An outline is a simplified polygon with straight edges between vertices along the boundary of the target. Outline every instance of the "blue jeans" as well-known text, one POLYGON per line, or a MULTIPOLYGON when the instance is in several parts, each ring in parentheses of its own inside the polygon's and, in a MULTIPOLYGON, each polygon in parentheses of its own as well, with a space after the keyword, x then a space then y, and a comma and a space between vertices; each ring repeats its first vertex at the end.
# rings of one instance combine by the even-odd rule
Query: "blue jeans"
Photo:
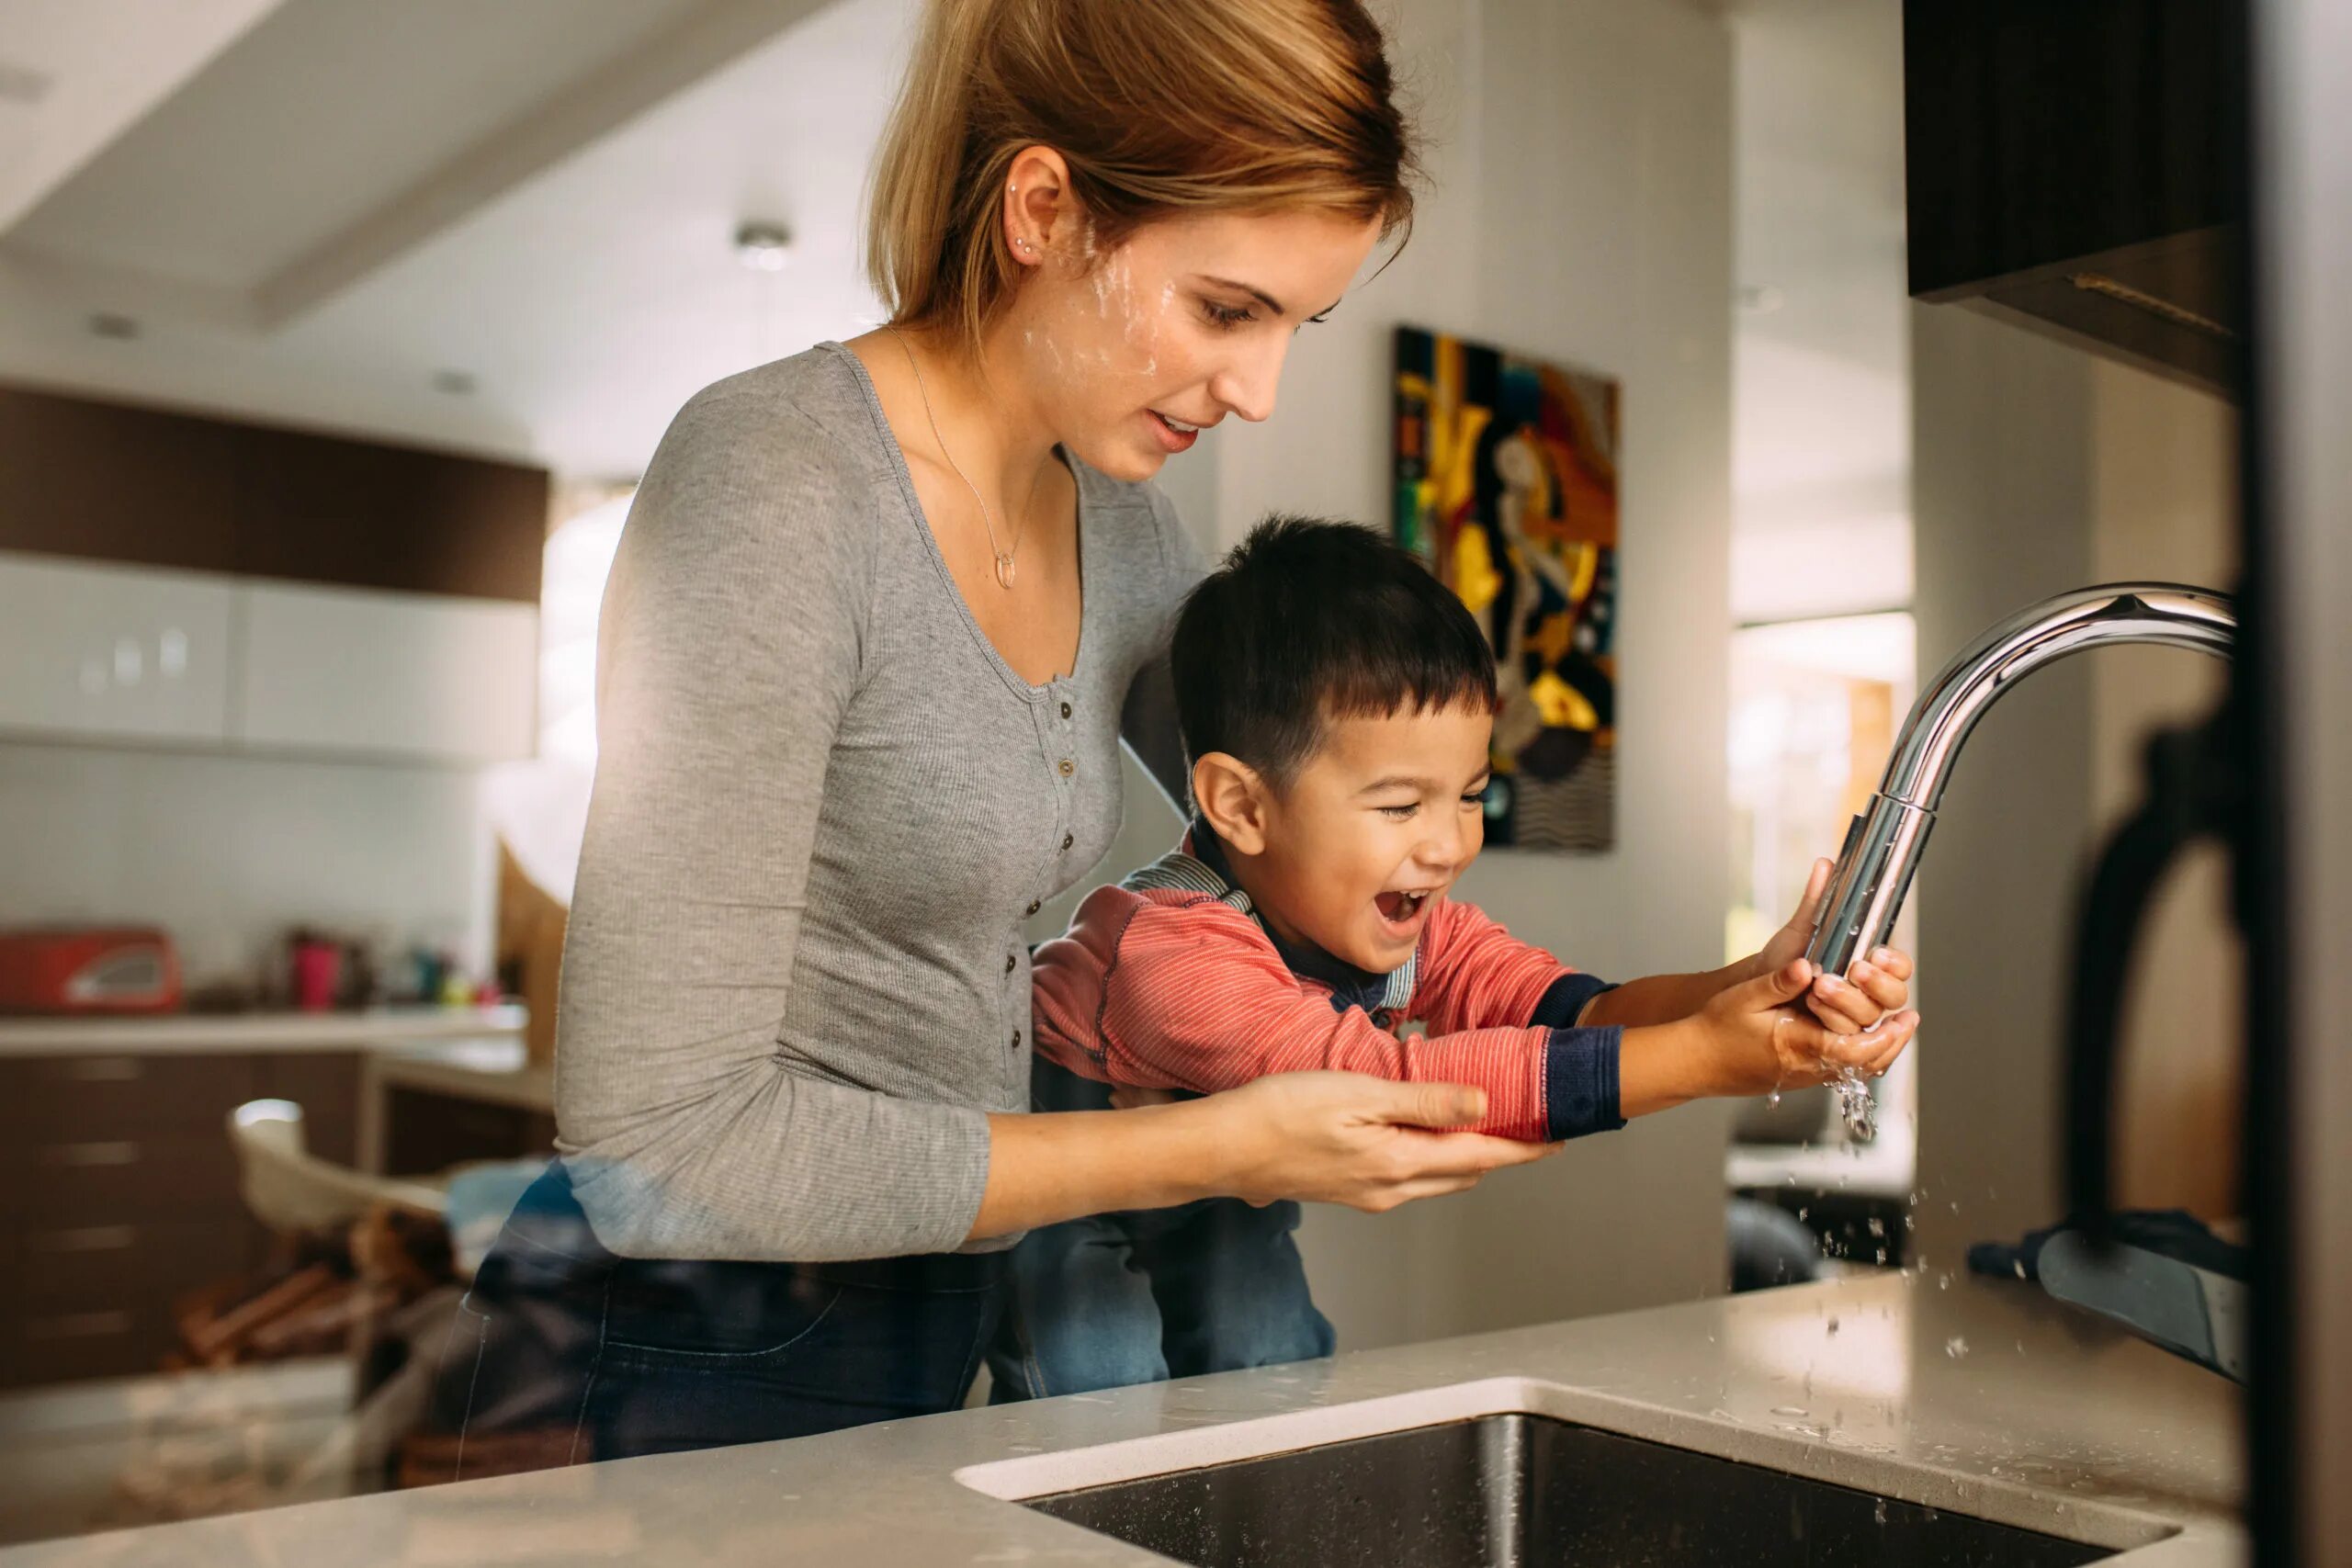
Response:
MULTIPOLYGON (((1012 1254, 1010 1303, 989 1355, 994 1402, 1057 1395, 1329 1356, 1335 1348, 1332 1328, 1314 1304, 1293 1235, 1301 1218, 1298 1204, 1283 1201, 1261 1208, 1221 1198, 1161 1210, 1116 1212, 1040 1228, 1028 1235, 1012 1254)), ((1037 1058, 1033 1067, 1033 1105, 1039 1111, 1108 1109, 1108 1089, 1037 1058)))
POLYGON ((439 1369, 427 1428, 441 1438, 447 1471, 413 1479, 447 1479, 801 1436, 959 1407, 1004 1305, 1004 1255, 940 1255, 833 1265, 618 1258, 595 1241, 560 1159, 524 1195, 458 1312, 439 1369))

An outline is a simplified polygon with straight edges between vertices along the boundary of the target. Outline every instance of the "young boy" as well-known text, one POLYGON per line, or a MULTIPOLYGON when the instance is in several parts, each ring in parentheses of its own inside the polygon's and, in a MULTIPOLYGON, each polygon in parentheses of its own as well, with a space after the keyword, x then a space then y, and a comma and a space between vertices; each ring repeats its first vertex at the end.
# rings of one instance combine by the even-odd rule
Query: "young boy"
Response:
MULTIPOLYGON (((1846 981, 1813 976, 1801 958, 1827 867, 1818 866, 1804 908, 1760 954, 1722 971, 1605 984, 1518 940, 1448 890, 1480 850, 1496 681, 1493 653, 1467 609, 1405 552, 1354 525, 1276 518, 1262 525, 1190 596, 1175 630, 1171 660, 1196 815, 1178 850, 1082 903, 1068 933, 1035 954, 1034 1016, 1039 1110, 1101 1108, 1106 1089, 1213 1092, 1271 1073, 1328 1067, 1483 1087, 1487 1133, 1550 1142, 1623 1126, 1625 1118, 1695 1099, 1824 1081, 1840 1062, 1882 1073, 1911 1035, 1907 956, 1883 948, 1846 981), (1804 995, 1817 1018, 1786 1006, 1804 995)), ((1035 1231, 1015 1251, 1010 1332, 992 1362, 1001 1397, 1038 1396, 1329 1355, 1333 1335, 1313 1303, 1293 1240, 1299 1207, 1215 1199, 1168 1210, 1101 1215, 1035 1231)))

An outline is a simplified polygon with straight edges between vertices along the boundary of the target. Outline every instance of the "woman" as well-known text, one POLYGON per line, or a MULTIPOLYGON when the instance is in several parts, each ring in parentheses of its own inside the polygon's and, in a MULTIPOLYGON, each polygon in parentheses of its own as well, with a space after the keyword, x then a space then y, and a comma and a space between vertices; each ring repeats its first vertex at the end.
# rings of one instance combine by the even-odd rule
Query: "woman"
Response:
POLYGON ((564 1158, 532 1190, 479 1275, 445 1364, 439 1404, 458 1475, 803 1434, 958 1405, 999 1310, 1001 1253, 1027 1228, 1082 1214, 1226 1196, 1334 1201, 1373 1210, 1464 1188, 1544 1148, 1436 1131, 1477 1118, 1476 1090, 1301 1074, 1181 1105, 1027 1116, 1029 984, 1023 920, 1096 863, 1117 828, 1122 735, 1175 793, 1182 766, 1151 674, 1194 558, 1166 502, 1144 481, 1226 415, 1266 419, 1292 333, 1335 304, 1374 247, 1408 220, 1410 152, 1378 31, 1354 0, 935 0, 881 152, 868 239, 888 328, 733 377, 694 398, 665 437, 637 497, 603 611, 600 762, 566 949, 557 1087, 564 1158))

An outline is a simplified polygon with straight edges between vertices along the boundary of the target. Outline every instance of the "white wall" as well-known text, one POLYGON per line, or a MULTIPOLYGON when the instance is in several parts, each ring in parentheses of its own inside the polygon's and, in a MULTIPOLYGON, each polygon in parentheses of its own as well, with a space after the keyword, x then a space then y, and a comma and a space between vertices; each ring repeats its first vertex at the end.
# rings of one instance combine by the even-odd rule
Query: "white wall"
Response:
MULTIPOLYGON (((1932 988, 1920 1053, 1920 1245, 1930 1261, 1955 1262, 1968 1241, 2018 1235, 2064 1213, 2060 1149, 2064 1064, 2061 1023, 2078 877, 2109 821, 2137 799, 2141 742, 2149 726, 2202 715, 2219 693, 2220 666, 2177 649, 2107 649, 2049 669, 2007 694, 1974 733, 1949 786, 1915 894, 1921 968, 1932 988)), ((2230 588, 2234 417, 2220 401, 1956 306, 1913 307, 1918 643, 1923 674, 1998 619, 2045 595, 2099 581, 2166 578, 2230 588)), ((2235 974, 2215 861, 2188 863, 2169 886, 2141 953, 2125 1044, 2127 1202, 2225 1207, 2237 1046, 2235 974)))
MULTIPOLYGON (((1728 34, 1718 17, 1684 0, 1415 0, 1385 7, 1403 75, 1421 105, 1433 181, 1408 250, 1293 349, 1275 417, 1261 427, 1225 426, 1171 468, 1165 484, 1211 551, 1229 547, 1265 510, 1282 508, 1388 525, 1392 328, 1404 321, 1613 372, 1624 382, 1620 848, 1602 857, 1487 853, 1464 881, 1463 894, 1575 964, 1613 977, 1719 963, 1724 904, 1724 759, 1729 467, 1730 85, 1728 34)), ((1411 1340, 1692 1297, 1722 1285, 1725 1107, 1690 1107, 1579 1145, 1543 1167, 1494 1178, 1476 1192, 1376 1218, 1317 1208, 1302 1235, 1321 1301, 1351 1348, 1411 1340)), ((1141 797, 1130 775, 1128 834, 1114 855, 1137 861, 1165 847, 1173 825, 1141 797)))
POLYGON ((455 947, 478 974, 487 955, 493 863, 479 805, 479 776, 468 770, 287 761, 171 751, 0 743, 0 925, 59 920, 159 922, 172 933, 191 983, 234 973, 245 976, 293 923, 314 922, 349 934, 455 947))

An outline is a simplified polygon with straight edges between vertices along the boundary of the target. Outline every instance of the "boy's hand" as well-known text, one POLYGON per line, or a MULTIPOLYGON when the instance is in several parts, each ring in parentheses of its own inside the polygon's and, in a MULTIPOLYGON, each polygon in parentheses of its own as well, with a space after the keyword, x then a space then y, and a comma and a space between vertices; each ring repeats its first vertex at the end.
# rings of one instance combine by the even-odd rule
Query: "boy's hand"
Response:
MULTIPOLYGON (((1907 982, 1915 971, 1912 959, 1898 949, 1883 945, 1852 963, 1845 978, 1825 974, 1814 977, 1804 1003, 1824 1027, 1832 1033, 1855 1034, 1871 1028, 1885 1015, 1902 1010, 1908 1003, 1907 982)), ((1816 860, 1796 910, 1751 962, 1751 976, 1770 976, 1802 958, 1809 945, 1834 867, 1831 860, 1816 860)))
POLYGON ((1716 1095, 1747 1096, 1831 1082, 1841 1066, 1850 1066, 1867 1077, 1881 1077, 1912 1038, 1919 1020, 1916 1011, 1890 1012, 1867 1030, 1833 1031, 1790 1003, 1808 992, 1817 978, 1810 963, 1800 957, 1716 994, 1695 1021, 1704 1039, 1706 1092, 1716 1095))

